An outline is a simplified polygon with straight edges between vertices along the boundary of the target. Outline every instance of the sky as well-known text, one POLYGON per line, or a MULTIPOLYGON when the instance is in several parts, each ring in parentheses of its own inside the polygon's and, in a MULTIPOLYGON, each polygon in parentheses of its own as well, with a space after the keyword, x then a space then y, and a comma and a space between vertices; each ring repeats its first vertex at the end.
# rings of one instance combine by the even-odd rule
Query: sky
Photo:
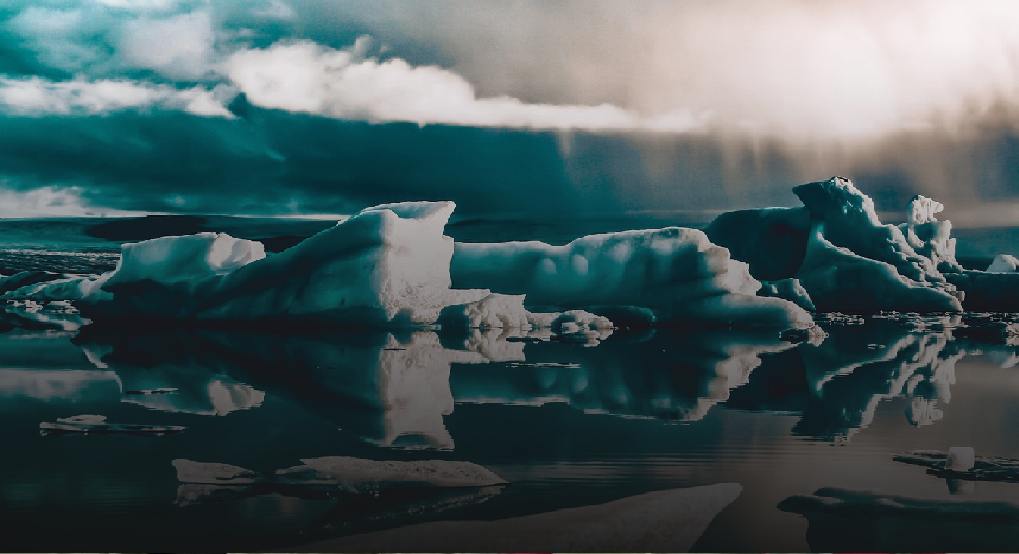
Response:
POLYGON ((461 216, 553 217, 567 210, 581 216, 798 205, 790 187, 838 174, 851 178, 884 212, 900 212, 915 193, 941 200, 957 226, 1019 223, 1019 32, 1019 2, 989 1, 621 0, 0 0, 0 216, 150 213, 345 214, 374 204, 406 200, 455 200, 461 216))

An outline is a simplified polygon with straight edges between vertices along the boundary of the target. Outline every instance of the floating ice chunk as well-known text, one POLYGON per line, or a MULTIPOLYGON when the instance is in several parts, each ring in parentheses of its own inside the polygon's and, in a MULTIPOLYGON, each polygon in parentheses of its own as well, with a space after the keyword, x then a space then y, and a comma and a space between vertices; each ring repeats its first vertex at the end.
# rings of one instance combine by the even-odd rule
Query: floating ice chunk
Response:
POLYGON ((998 254, 993 260, 986 270, 988 273, 1014 273, 1019 271, 1019 260, 1014 256, 1006 254, 998 254))
POLYGON ((583 237, 561 247, 539 242, 477 243, 457 243, 450 267, 454 285, 462 288, 483 287, 504 294, 525 294, 527 306, 552 306, 568 309, 589 309, 593 306, 632 306, 650 308, 658 320, 699 320, 722 324, 771 326, 781 328, 806 327, 813 322, 803 309, 780 299, 753 296, 762 285, 750 276, 747 264, 731 259, 727 249, 712 244, 701 230, 671 227, 657 230, 628 231, 583 237))
POLYGON ((342 551, 416 551, 426 544, 430 550, 465 552, 534 552, 541 550, 564 552, 590 552, 603 551, 626 552, 688 552, 718 513, 736 499, 743 489, 738 483, 724 483, 706 486, 653 492, 602 504, 494 521, 448 521, 417 524, 385 531, 362 534, 305 545, 306 549, 325 552, 342 551))
POLYGON ((975 455, 973 447, 951 447, 948 452, 945 467, 946 470, 961 472, 969 471, 973 468, 975 461, 975 455))
POLYGON ((218 463, 202 463, 184 459, 175 459, 172 463, 177 472, 177 479, 184 483, 230 485, 240 485, 264 482, 265 478, 259 473, 237 466, 218 463))
POLYGON ((444 329, 462 328, 477 329, 526 329, 532 326, 528 319, 528 313, 524 307, 524 295, 491 294, 477 301, 464 304, 449 306, 442 310, 437 322, 444 329))

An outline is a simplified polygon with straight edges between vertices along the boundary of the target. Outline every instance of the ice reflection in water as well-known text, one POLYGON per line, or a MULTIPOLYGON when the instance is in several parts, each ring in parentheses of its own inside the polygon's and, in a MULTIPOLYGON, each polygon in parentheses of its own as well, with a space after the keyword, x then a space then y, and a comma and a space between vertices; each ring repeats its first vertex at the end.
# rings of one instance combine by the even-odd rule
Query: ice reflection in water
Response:
MULTIPOLYGON (((12 413, 29 400, 60 408, 48 418, 120 411, 117 423, 137 423, 125 418, 149 414, 143 423, 192 425, 181 437, 121 438, 167 445, 151 475, 161 475, 175 458, 220 461, 269 471, 243 459, 202 455, 210 446, 189 446, 190 452, 179 452, 197 420, 250 418, 284 401, 364 442, 374 460, 423 455, 464 460, 462 452, 479 452, 501 438, 468 433, 447 424, 455 412, 499 405, 560 406, 576 413, 608 414, 630 426, 626 418, 707 426, 720 409, 796 415, 791 433, 802 439, 844 443, 875 423, 881 402, 901 397, 905 414, 899 416, 913 425, 936 429, 952 417, 946 406, 951 403, 957 362, 976 355, 1005 368, 1016 365, 1016 348, 953 337, 953 321, 909 325, 875 318, 863 325, 829 327, 830 337, 819 345, 782 342, 774 335, 732 330, 662 330, 639 333, 619 331, 591 348, 535 336, 527 340, 493 331, 441 336, 433 332, 298 335, 212 330, 123 330, 87 326, 77 335, 65 331, 13 329, 1 335, 0 412, 12 413)), ((301 521, 301 530, 315 529, 316 538, 385 528, 432 519, 467 517, 461 508, 509 502, 513 495, 480 490, 407 492, 394 496, 351 498, 301 521)), ((280 491, 203 489, 201 485, 176 483, 155 495, 168 507, 180 486, 179 506, 197 506, 182 513, 232 505, 280 495, 280 491)), ((288 459, 347 453, 328 449, 330 439, 313 437, 308 443, 319 450, 286 452, 288 459)), ((755 484, 727 476, 683 484, 741 481, 752 499, 755 484)), ((715 462, 709 450, 695 458, 720 464, 727 451, 720 449, 715 462)), ((52 462, 49 471, 74 473, 73 467, 52 462)), ((536 504, 511 515, 524 515, 544 509, 536 504)), ((256 537, 263 529, 253 520, 249 533, 256 537)), ((810 491, 788 490, 785 497, 810 491)), ((289 545, 306 540, 292 535, 289 545)), ((775 510, 776 501, 758 509, 775 510)), ((38 417, 27 426, 38 430, 38 417)), ((22 490, 7 483, 6 492, 22 490)), ((127 441, 114 448, 131 448, 127 441)))

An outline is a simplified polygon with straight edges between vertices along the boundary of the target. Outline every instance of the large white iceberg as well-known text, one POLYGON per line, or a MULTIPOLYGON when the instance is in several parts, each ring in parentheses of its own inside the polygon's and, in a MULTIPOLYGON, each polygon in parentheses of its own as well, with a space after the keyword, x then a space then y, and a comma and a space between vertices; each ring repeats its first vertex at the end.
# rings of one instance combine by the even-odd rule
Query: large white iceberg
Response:
POLYGON ((731 258, 728 249, 712 244, 701 230, 671 227, 662 229, 618 232, 583 237, 561 247, 536 241, 497 243, 457 243, 450 268, 454 286, 466 288, 483 287, 502 294, 524 295, 528 306, 562 309, 588 309, 597 313, 600 306, 633 306, 650 309, 657 320, 696 320, 728 325, 755 325, 785 328, 807 327, 813 323, 807 311, 785 300, 755 296, 762 284, 750 276, 747 264, 731 258))

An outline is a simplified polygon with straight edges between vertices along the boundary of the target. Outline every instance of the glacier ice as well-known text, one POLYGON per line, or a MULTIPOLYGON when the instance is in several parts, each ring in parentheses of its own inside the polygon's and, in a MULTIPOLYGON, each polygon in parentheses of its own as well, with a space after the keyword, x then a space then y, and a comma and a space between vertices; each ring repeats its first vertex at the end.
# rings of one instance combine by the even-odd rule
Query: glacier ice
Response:
POLYGON ((371 207, 277 254, 268 256, 260 243, 216 233, 161 238, 123 245, 121 260, 113 271, 97 276, 30 276, 22 287, 13 281, 3 297, 11 300, 74 301, 84 316, 96 320, 151 318, 167 320, 241 322, 290 320, 393 327, 431 326, 440 321, 453 327, 526 329, 556 326, 554 333, 582 341, 602 338, 612 322, 588 312, 594 307, 648 313, 653 320, 693 320, 725 325, 756 325, 783 329, 809 327, 813 323, 807 311, 781 298, 756 296, 761 284, 750 276, 747 264, 731 258, 727 249, 713 245, 702 231, 677 227, 586 236, 562 248, 541 243, 457 244, 442 233, 455 205, 451 202, 408 202, 371 207), (534 307, 552 307, 569 313, 533 311, 534 307))

